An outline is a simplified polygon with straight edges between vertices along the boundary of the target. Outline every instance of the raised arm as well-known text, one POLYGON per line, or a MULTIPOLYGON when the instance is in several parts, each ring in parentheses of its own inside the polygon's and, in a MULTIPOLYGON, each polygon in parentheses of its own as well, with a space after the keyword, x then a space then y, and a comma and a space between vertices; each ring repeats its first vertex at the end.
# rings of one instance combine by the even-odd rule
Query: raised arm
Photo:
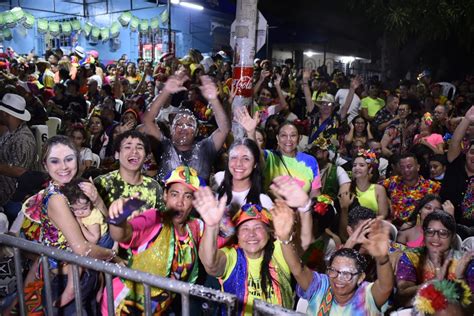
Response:
POLYGON ((291 240, 294 232, 294 227, 295 212, 282 200, 278 198, 275 202, 274 208, 270 210, 272 218, 276 238, 281 241, 283 255, 289 267, 299 286, 305 291, 309 288, 313 278, 313 273, 300 259, 295 246, 291 240))
MULTIPOLYGON (((133 233, 133 229, 130 223, 126 220, 119 225, 109 224, 109 230, 111 238, 115 241, 122 243, 128 243, 132 238, 133 233)), ((119 217, 123 212, 123 204, 130 199, 118 198, 120 199, 116 200, 110 205, 108 217, 112 219, 119 217)))
POLYGON ((292 178, 285 176, 279 176, 274 179, 270 187, 273 193, 284 200, 288 206, 298 210, 301 225, 299 239, 301 249, 306 250, 314 239, 312 230, 313 224, 311 213, 311 200, 306 193, 292 178))
POLYGON ((267 70, 262 70, 260 74, 260 77, 256 84, 254 88, 254 98, 257 99, 261 89, 262 84, 268 79, 271 74, 271 72, 267 70))
POLYGON ((458 157, 461 152, 461 143, 464 136, 470 124, 474 124, 474 106, 471 106, 464 117, 456 128, 454 132, 453 136, 450 142, 448 151, 447 156, 449 162, 453 161, 458 157))
POLYGON ((161 108, 165 103, 169 102, 171 95, 180 91, 186 90, 183 84, 188 78, 184 76, 171 76, 166 82, 164 87, 161 93, 152 103, 144 114, 143 121, 145 128, 146 133, 151 136, 155 137, 157 140, 161 140, 162 136, 161 131, 155 122, 155 118, 156 118, 161 108))
POLYGON ((101 247, 87 241, 83 235, 80 226, 70 210, 66 198, 61 195, 54 195, 49 200, 47 213, 50 219, 54 224, 63 234, 74 253, 81 255, 109 261, 115 258, 115 252, 101 247))
POLYGON ((350 84, 350 88, 347 96, 343 105, 341 109, 340 116, 343 121, 346 117, 351 104, 354 97, 355 91, 361 84, 362 82, 362 77, 359 76, 361 75, 358 75, 352 79, 350 84))
POLYGON ((280 74, 276 74, 276 78, 274 81, 275 86, 279 99, 279 105, 277 106, 276 111, 277 113, 283 110, 285 110, 289 109, 289 106, 286 100, 286 98, 283 94, 281 87, 281 80, 282 78, 280 74))
POLYGON ((201 76, 200 78, 202 84, 200 88, 203 95, 208 101, 211 105, 216 121, 218 127, 211 136, 216 150, 217 152, 222 147, 230 130, 230 123, 228 118, 223 107, 218 98, 218 91, 216 86, 210 77, 206 76, 201 76))
POLYGON ((309 79, 311 75, 311 70, 307 69, 304 69, 302 82, 303 90, 305 98, 306 106, 306 110, 308 114, 312 112, 314 108, 314 103, 311 96, 311 91, 309 85, 309 79))
POLYGON ((195 208, 200 215, 205 224, 204 232, 199 245, 199 257, 207 273, 212 276, 218 277, 224 274, 227 259, 225 255, 217 246, 217 240, 219 229, 219 224, 224 214, 226 202, 226 195, 223 196, 220 201, 216 200, 213 193, 209 187, 202 187, 197 191, 195 192, 193 204, 195 208))
POLYGON ((363 236, 363 245, 372 257, 374 257, 376 262, 377 278, 372 287, 371 291, 376 305, 379 309, 385 304, 392 292, 394 284, 394 273, 388 256, 389 244, 389 231, 388 226, 384 225, 380 217, 371 224, 371 231, 368 237, 363 236))

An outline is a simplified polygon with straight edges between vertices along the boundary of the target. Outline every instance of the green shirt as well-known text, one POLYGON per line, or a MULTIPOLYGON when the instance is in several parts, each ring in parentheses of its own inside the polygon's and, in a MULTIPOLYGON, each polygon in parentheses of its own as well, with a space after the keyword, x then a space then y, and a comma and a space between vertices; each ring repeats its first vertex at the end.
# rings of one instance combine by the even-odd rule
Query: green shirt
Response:
POLYGON ((369 117, 375 117, 375 116, 379 110, 383 108, 385 106, 385 102, 383 99, 379 98, 374 99, 370 97, 366 97, 361 100, 361 108, 363 109, 367 109, 369 117))

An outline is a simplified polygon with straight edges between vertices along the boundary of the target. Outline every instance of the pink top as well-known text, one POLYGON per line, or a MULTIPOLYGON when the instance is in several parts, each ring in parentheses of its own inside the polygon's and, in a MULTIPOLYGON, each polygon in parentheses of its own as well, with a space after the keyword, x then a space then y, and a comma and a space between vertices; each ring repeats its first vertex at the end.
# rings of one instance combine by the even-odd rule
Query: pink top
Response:
POLYGON ((406 245, 411 248, 416 248, 424 246, 424 237, 423 232, 421 228, 418 229, 420 233, 418 238, 416 240, 410 241, 407 242, 406 245))
POLYGON ((415 143, 421 140, 422 139, 426 140, 428 143, 434 147, 436 147, 440 144, 444 142, 442 135, 434 133, 430 135, 425 137, 420 137, 420 134, 415 135, 414 141, 415 143))

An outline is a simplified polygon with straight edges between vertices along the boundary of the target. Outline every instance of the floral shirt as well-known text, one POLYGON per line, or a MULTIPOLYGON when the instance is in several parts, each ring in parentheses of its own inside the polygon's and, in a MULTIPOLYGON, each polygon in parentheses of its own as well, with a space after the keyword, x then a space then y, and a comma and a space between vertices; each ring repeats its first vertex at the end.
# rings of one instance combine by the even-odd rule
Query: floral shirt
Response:
POLYGON ((405 184, 400 176, 392 176, 381 183, 386 189, 390 199, 392 212, 391 216, 395 225, 400 225, 406 222, 414 210, 419 200, 428 194, 438 194, 441 188, 439 182, 425 179, 420 175, 418 182, 413 186, 409 186, 405 184))

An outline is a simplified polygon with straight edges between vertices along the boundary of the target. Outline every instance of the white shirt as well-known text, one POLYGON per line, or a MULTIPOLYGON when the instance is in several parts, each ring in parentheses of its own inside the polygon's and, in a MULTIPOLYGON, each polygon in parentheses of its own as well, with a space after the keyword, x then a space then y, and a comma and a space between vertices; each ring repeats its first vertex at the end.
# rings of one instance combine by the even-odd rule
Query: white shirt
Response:
MULTIPOLYGON (((355 93, 348 111, 347 116, 348 123, 350 123, 358 114, 359 116, 360 104, 360 99, 357 94, 356 95, 355 93)), ((349 89, 347 89, 343 88, 338 90, 335 96, 335 100, 340 106, 339 115, 344 104, 348 95, 349 91, 349 89)))
MULTIPOLYGON (((227 204, 232 205, 232 210, 237 210, 241 208, 246 202, 246 198, 251 188, 240 192, 232 191, 232 201, 227 204)), ((260 199, 261 205, 268 210, 273 207, 273 202, 268 195, 264 194, 260 194, 260 199)), ((217 172, 214 176, 214 180, 218 188, 220 186, 224 178, 224 171, 220 171, 222 172, 217 172)))

